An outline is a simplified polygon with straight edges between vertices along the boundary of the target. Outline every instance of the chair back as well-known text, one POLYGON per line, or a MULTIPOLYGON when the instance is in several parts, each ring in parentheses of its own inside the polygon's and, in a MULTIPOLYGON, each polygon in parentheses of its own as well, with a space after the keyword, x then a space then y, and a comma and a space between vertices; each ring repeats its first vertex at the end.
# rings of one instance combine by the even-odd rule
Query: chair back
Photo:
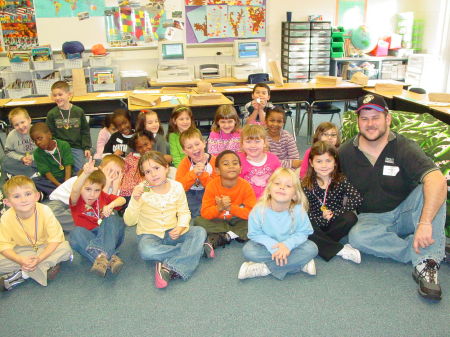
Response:
POLYGON ((267 82, 269 81, 269 74, 267 73, 254 73, 256 74, 252 74, 248 75, 248 84, 253 84, 267 82))

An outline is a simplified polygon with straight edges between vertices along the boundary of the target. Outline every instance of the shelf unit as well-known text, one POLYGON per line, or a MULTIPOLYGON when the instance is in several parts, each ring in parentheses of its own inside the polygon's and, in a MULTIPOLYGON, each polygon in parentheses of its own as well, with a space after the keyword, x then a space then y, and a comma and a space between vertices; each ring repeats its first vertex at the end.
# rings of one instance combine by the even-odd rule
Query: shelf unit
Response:
POLYGON ((317 75, 329 75, 330 55, 331 31, 331 22, 322 21, 320 22, 298 21, 300 22, 282 22, 282 38, 281 65, 283 76, 287 78, 289 82, 305 82, 313 78, 317 75))
POLYGON ((404 72, 408 59, 403 57, 385 56, 387 57, 372 57, 368 56, 366 57, 356 57, 358 58, 351 57, 335 58, 331 58, 330 74, 333 76, 341 76, 345 79, 349 79, 351 77, 352 73, 343 74, 343 69, 345 73, 346 64, 353 63, 360 65, 365 62, 373 63, 375 65, 374 72, 366 74, 372 79, 392 79, 401 81, 404 80, 404 72), (396 74, 392 74, 392 66, 399 68, 400 66, 402 70, 397 70, 396 74), (389 70, 387 69, 391 69, 391 76, 389 76, 389 70))

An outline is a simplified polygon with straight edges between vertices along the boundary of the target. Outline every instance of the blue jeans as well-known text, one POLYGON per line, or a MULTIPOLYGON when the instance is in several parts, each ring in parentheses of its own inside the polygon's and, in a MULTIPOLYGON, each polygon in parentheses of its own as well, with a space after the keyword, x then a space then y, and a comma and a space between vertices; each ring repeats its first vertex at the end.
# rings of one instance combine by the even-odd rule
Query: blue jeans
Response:
MULTIPOLYGON (((45 195, 49 195, 55 190, 57 186, 52 182, 49 180, 44 176, 40 176, 32 179, 38 191, 42 191, 45 195)), ((60 181, 55 177, 60 183, 61 183, 65 182, 63 177, 60 181)))
POLYGON ((204 189, 200 190, 188 190, 186 193, 189 209, 191 213, 191 219, 193 219, 200 215, 200 209, 202 204, 202 200, 204 193, 204 189))
POLYGON ((138 235, 138 250, 143 260, 152 260, 161 262, 166 266, 180 275, 185 280, 191 276, 197 267, 204 250, 204 243, 206 239, 206 231, 201 227, 191 226, 188 231, 182 235, 176 240, 172 240, 169 235, 170 230, 167 230, 163 238, 150 234, 146 234, 138 235))
POLYGON ((24 165, 22 161, 21 160, 17 160, 7 156, 4 156, 4 158, 2 164, 2 168, 4 172, 13 175, 24 175, 28 177, 32 176, 38 172, 34 161, 31 166, 24 165))
POLYGON ((77 226, 70 232, 69 241, 72 248, 92 262, 93 262, 100 253, 105 253, 108 259, 113 255, 117 254, 117 250, 124 240, 124 223, 122 218, 114 214, 103 220, 100 226, 97 227, 92 230, 77 226))
POLYGON ((84 154, 84 150, 75 148, 71 148, 71 150, 74 162, 73 167, 73 172, 72 170, 73 175, 76 175, 79 170, 81 170, 86 162, 86 158, 84 154))
POLYGON ((432 222, 432 237, 435 243, 425 248, 420 248, 420 252, 418 255, 412 246, 417 223, 419 220, 423 205, 423 185, 418 185, 410 194, 398 207, 391 211, 383 213, 362 213, 358 215, 358 222, 352 229, 349 234, 349 242, 353 247, 358 249, 362 252, 384 258, 390 258, 397 261, 405 263, 412 262, 413 267, 426 259, 433 259, 438 263, 443 259, 445 252, 445 241, 444 226, 446 214, 445 213, 445 203, 441 206, 432 222))
POLYGON ((318 254, 318 249, 315 243, 309 240, 306 241, 299 246, 291 250, 291 252, 287 259, 288 263, 283 266, 277 266, 275 261, 272 259, 272 255, 265 246, 250 240, 243 246, 243 254, 246 260, 253 261, 251 262, 265 263, 274 277, 280 280, 283 280, 287 273, 295 273, 300 272, 302 267, 306 264, 318 254))

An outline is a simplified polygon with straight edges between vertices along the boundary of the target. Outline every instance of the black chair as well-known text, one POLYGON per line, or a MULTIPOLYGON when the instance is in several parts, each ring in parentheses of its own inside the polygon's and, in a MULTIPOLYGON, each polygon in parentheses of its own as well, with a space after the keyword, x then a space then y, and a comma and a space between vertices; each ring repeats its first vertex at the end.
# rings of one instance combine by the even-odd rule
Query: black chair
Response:
MULTIPOLYGON (((337 114, 339 119, 339 123, 338 128, 339 128, 342 122, 340 114, 341 110, 341 109, 336 106, 331 104, 331 102, 319 102, 315 104, 314 104, 312 108, 313 108, 313 117, 314 119, 314 114, 325 115, 331 115, 330 120, 328 121, 332 122, 334 115, 337 114)), ((305 112, 302 117, 300 123, 299 129, 301 129, 302 124, 306 115, 307 115, 307 112, 305 112)), ((313 128, 314 130, 314 126, 313 124, 313 128)))
POLYGON ((269 74, 267 73, 254 73, 256 74, 252 74, 248 75, 248 84, 265 83, 269 82, 269 74))

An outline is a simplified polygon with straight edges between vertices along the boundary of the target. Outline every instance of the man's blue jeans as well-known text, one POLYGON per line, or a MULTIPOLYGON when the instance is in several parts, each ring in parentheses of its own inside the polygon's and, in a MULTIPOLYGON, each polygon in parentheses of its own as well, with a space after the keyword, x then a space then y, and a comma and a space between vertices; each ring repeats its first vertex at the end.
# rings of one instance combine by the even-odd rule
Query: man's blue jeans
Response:
POLYGON ((353 247, 358 249, 362 252, 384 258, 390 258, 397 261, 405 263, 412 262, 413 267, 427 259, 433 259, 438 263, 444 258, 445 250, 445 235, 444 231, 445 217, 445 203, 441 206, 432 222, 432 236, 435 243, 425 248, 419 248, 421 253, 417 254, 412 246, 413 244, 415 230, 420 217, 423 205, 423 185, 418 185, 410 194, 398 207, 391 211, 383 213, 362 213, 358 215, 358 222, 352 229, 349 234, 349 242, 353 247))
POLYGON ((318 254, 318 249, 315 243, 309 240, 306 241, 299 246, 291 250, 291 252, 287 259, 288 263, 284 266, 277 266, 275 261, 272 259, 272 255, 265 246, 250 240, 243 246, 243 254, 246 260, 259 263, 265 263, 271 272, 273 276, 280 280, 283 280, 287 273, 295 273, 300 272, 302 267, 306 264, 318 254))
POLYGON ((172 240, 169 235, 170 230, 166 231, 163 238, 150 234, 146 234, 138 235, 138 250, 143 260, 152 260, 160 262, 181 276, 185 280, 190 277, 198 266, 200 258, 204 251, 204 243, 206 239, 206 232, 203 227, 191 226, 187 232, 182 235, 176 240, 172 240))
POLYGON ((124 239, 124 223, 122 218, 117 215, 113 214, 108 217, 103 219, 101 225, 91 230, 85 229, 87 228, 77 226, 70 232, 69 241, 72 248, 92 262, 93 262, 100 253, 105 253, 108 259, 117 254, 118 247, 121 245, 124 239))

